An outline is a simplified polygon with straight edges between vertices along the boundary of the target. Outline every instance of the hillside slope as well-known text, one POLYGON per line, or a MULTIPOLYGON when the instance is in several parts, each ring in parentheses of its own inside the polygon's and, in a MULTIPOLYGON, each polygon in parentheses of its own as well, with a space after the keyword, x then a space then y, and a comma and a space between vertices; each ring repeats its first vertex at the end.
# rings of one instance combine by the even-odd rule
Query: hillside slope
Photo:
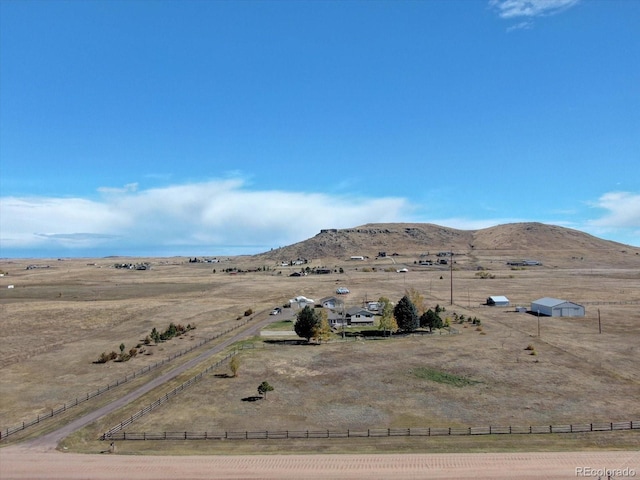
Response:
POLYGON ((640 259, 640 248, 630 246, 598 238, 580 231, 558 226, 532 222, 507 224, 478 230, 461 230, 425 223, 403 223, 369 224, 347 229, 325 229, 310 239, 254 256, 262 261, 269 260, 277 262, 297 259, 318 260, 329 262, 347 260, 352 256, 364 256, 373 259, 381 252, 391 255, 413 258, 418 258, 428 253, 432 256, 438 252, 453 250, 456 254, 477 257, 507 256, 520 258, 541 257, 548 261, 556 262, 565 259, 590 259, 599 263, 608 262, 612 266, 634 264, 640 259))

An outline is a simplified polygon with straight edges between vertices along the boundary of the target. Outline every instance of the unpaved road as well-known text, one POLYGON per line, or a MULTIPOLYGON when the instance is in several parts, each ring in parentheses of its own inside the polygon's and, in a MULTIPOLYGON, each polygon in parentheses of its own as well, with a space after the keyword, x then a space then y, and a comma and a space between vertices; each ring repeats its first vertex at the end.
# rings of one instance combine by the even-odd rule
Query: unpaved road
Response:
POLYGON ((628 476, 618 475, 612 478, 640 478, 640 452, 498 453, 461 454, 361 455, 276 455, 254 456, 162 456, 88 455, 53 452, 36 452, 16 447, 0 449, 0 479, 5 480, 74 480, 78 479, 107 480, 119 479, 136 480, 204 479, 321 480, 331 479, 340 480, 363 479, 370 480, 467 479, 490 480, 502 479, 537 480, 542 479, 557 480, 582 478, 607 479, 607 469, 627 470, 628 476))

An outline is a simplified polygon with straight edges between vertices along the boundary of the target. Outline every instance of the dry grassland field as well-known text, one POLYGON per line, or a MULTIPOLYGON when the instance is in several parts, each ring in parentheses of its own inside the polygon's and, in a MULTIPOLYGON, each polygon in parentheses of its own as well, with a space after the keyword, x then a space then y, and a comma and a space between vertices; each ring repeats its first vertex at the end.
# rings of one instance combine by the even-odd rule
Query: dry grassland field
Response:
MULTIPOLYGON (((224 258, 218 263, 189 263, 187 258, 23 260, 0 260, 1 378, 0 429, 5 430, 35 418, 243 322, 280 321, 243 344, 237 378, 230 378, 226 363, 172 399, 126 428, 132 432, 303 430, 330 430, 508 425, 518 426, 600 422, 640 421, 640 257, 633 248, 611 263, 604 256, 593 261, 576 255, 528 252, 545 260, 542 266, 513 269, 506 265, 513 252, 477 251, 457 257, 454 267, 417 267, 415 256, 359 261, 345 259, 315 260, 309 266, 329 265, 333 274, 288 277, 297 267, 282 267, 257 257, 224 258), (428 307, 443 306, 455 333, 445 331, 377 339, 357 335, 358 329, 348 329, 344 340, 339 332, 322 345, 291 344, 285 320, 294 318, 295 308, 271 317, 269 311, 299 294, 316 300, 333 294, 340 285, 351 290, 344 298, 348 308, 385 296, 396 303, 408 288, 421 292, 428 307), (532 300, 546 296, 565 299, 586 306, 585 318, 550 318, 514 312, 514 305, 528 306, 532 300), (137 347, 154 328, 162 332, 172 323, 197 327, 164 343, 143 345, 145 352, 126 362, 94 363, 102 353, 137 347), (483 305, 489 295, 506 295, 511 301, 511 307, 490 307, 483 305), (114 269, 115 263, 149 261, 151 270, 114 269), (264 400, 248 401, 257 395, 257 385, 266 380, 275 388, 264 400), (454 314, 480 318, 482 327, 454 321, 454 314), (267 267, 265 271, 231 274, 222 271, 231 268, 250 269, 267 267), (491 278, 479 278, 479 264, 491 278), (452 276, 454 305, 450 305, 452 276), (427 374, 441 375, 437 382, 427 374), (395 272, 402 265, 410 271, 395 272)), ((146 395, 123 410, 110 414, 64 444, 71 449, 95 448, 96 437, 176 386, 173 382, 146 395)), ((447 449, 486 450, 541 448, 550 436, 528 442, 514 435, 492 448, 492 438, 446 440, 447 449)), ((581 448, 640 448, 640 434, 632 431, 599 435, 577 445, 581 448)), ((224 355, 230 349, 180 377, 178 383, 190 378, 224 355)), ((342 448, 371 450, 372 442, 351 442, 342 448)), ((87 401, 83 411, 99 406, 112 396, 87 401)), ((159 451, 171 447, 167 444, 129 447, 159 451)), ((402 452, 407 440, 399 440, 388 447, 402 452)), ((196 451, 199 447, 181 444, 178 451, 196 451)), ((120 386, 122 394, 141 383, 120 386)), ((278 442, 278 449, 287 450, 287 442, 278 442)))

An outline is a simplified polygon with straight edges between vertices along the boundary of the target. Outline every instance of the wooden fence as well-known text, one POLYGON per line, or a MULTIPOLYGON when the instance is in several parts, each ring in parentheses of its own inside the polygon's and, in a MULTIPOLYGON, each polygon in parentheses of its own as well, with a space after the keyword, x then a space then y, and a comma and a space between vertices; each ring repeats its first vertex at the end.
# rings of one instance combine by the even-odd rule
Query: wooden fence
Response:
POLYGON ((182 356, 247 324, 253 319, 251 318, 213 336, 202 340, 186 349, 171 355, 151 365, 146 366, 130 374, 126 374, 125 377, 89 393, 79 396, 57 408, 38 414, 36 418, 29 421, 23 421, 21 425, 4 429, 0 429, 0 441, 16 433, 38 424, 45 420, 65 412, 74 407, 141 376, 166 364, 177 358, 182 356))
POLYGON ((245 440, 292 439, 325 439, 375 437, 409 437, 489 435, 508 434, 549 434, 598 432, 640 429, 640 422, 636 421, 610 422, 579 424, 569 424, 534 426, 503 426, 400 428, 349 430, 280 430, 246 431, 202 432, 161 432, 157 433, 145 432, 140 433, 123 431, 103 434, 99 439, 108 441, 141 440, 145 441, 164 440, 245 440))
POLYGON ((154 402, 123 421, 106 432, 99 438, 105 439, 110 437, 135 421, 163 404, 176 395, 203 378, 203 376, 222 365, 238 352, 235 351, 229 354, 221 360, 210 366, 206 369, 159 398, 154 402))

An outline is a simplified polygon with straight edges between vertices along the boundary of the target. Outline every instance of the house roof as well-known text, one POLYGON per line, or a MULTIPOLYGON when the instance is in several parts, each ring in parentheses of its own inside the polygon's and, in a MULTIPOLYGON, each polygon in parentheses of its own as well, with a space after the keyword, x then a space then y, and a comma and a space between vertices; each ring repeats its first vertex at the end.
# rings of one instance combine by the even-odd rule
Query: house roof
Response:
POLYGON ((374 315, 375 314, 361 307, 355 306, 350 308, 346 311, 347 316, 351 316, 361 314, 359 315, 374 316, 374 315))

